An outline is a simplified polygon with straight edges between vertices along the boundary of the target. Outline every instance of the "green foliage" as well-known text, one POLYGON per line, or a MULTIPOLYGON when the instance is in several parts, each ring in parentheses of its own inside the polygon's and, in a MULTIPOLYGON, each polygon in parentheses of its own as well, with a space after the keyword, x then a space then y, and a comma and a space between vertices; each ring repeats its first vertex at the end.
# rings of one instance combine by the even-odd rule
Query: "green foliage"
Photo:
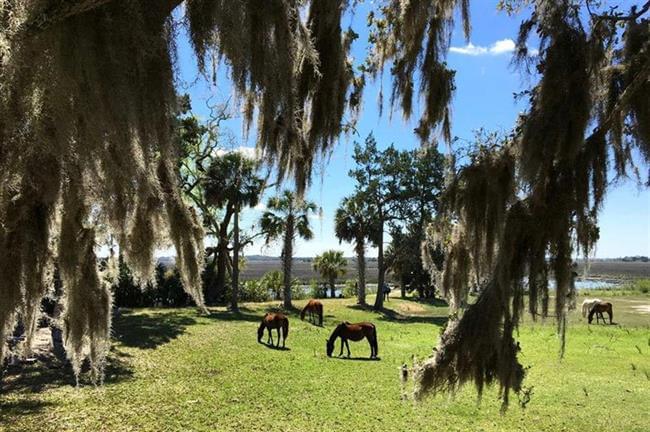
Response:
POLYGON ((309 287, 308 292, 310 297, 313 298, 322 298, 326 296, 324 290, 325 292, 325 288, 319 282, 317 279, 312 278, 309 282, 309 287))
POLYGON ((283 286, 283 275, 281 271, 270 271, 263 275, 263 276, 259 281, 260 285, 268 292, 272 295, 274 299, 278 299, 282 298, 283 286))
POLYGON ((120 254, 118 261, 118 272, 117 283, 112 286, 113 291, 114 305, 122 307, 140 307, 149 305, 145 302, 143 290, 140 285, 135 282, 132 274, 128 267, 124 261, 122 256, 120 254))
POLYGON ((344 297, 347 298, 355 298, 358 294, 358 280, 356 279, 347 279, 345 283, 344 287, 342 291, 344 297))
POLYGON ((239 297, 241 301, 250 302, 263 302, 268 301, 271 299, 269 290, 265 284, 263 284, 261 280, 250 280, 244 282, 241 286, 239 292, 239 297))
POLYGON ((294 300, 301 300, 307 298, 308 294, 304 289, 299 279, 295 278, 292 280, 291 289, 291 298, 294 300))
POLYGON ((319 255, 314 258, 313 265, 314 270, 318 271, 325 280, 329 282, 333 282, 346 273, 347 261, 344 257, 342 251, 328 250, 319 255))
POLYGON ((249 159, 239 152, 228 152, 213 159, 203 182, 207 204, 220 208, 230 206, 235 208, 250 207, 257 205, 265 182, 257 174, 258 165, 256 161, 249 159))

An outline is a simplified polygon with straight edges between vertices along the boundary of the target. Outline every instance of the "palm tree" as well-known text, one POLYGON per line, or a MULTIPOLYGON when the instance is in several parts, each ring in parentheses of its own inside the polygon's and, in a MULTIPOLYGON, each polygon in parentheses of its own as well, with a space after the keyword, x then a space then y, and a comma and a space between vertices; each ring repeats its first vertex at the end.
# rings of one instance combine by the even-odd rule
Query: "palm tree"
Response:
POLYGON ((265 183, 257 174, 257 162, 244 156, 238 152, 230 152, 214 160, 211 164, 204 182, 206 200, 208 204, 221 208, 225 208, 227 213, 233 213, 233 247, 231 309, 236 312, 238 308, 239 286, 239 255, 240 251, 239 234, 239 215, 242 207, 252 207, 257 205, 265 183))
POLYGON ((328 281, 331 291, 331 297, 335 298, 335 283, 337 278, 344 275, 346 271, 347 262, 343 256, 343 252, 334 250, 328 250, 314 259, 313 268, 320 273, 322 277, 328 281))
POLYGON ((344 198, 336 212, 335 217, 335 234, 339 241, 354 242, 355 250, 357 257, 358 281, 357 300, 358 304, 366 304, 365 255, 366 242, 376 243, 377 232, 376 221, 369 206, 365 204, 364 200, 358 195, 344 198))
POLYGON ((309 214, 317 211, 316 204, 299 198, 291 190, 286 190, 280 195, 269 199, 267 203, 267 210, 262 216, 260 222, 261 228, 265 235, 267 244, 278 239, 283 238, 283 246, 282 253, 284 285, 283 302, 285 308, 291 308, 291 273, 292 267, 293 245, 296 238, 308 240, 314 238, 309 223, 309 214))

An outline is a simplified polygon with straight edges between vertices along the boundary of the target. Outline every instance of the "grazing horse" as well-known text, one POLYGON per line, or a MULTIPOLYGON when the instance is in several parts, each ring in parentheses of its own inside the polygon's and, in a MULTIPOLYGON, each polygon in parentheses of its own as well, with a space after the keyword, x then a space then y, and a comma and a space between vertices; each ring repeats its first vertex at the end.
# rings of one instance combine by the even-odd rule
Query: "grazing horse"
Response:
POLYGON ((590 299, 588 298, 583 301, 581 308, 583 318, 586 318, 591 309, 591 308, 594 304, 602 302, 601 301, 601 300, 596 298, 594 299, 590 299))
POLYGON ((300 316, 300 320, 304 320, 306 312, 309 314, 309 321, 315 324, 315 318, 314 314, 318 314, 318 325, 322 327, 323 319, 323 304, 317 300, 312 299, 307 302, 306 306, 302 310, 300 316))
POLYGON ((277 348, 280 344, 280 335, 281 337, 280 329, 282 329, 282 347, 285 348, 285 342, 289 332, 289 320, 283 313, 277 313, 267 312, 262 319, 262 320, 258 329, 258 342, 261 343, 265 328, 268 329, 268 336, 267 344, 273 346, 272 328, 277 330, 277 348))
POLYGON ((378 352, 378 345, 376 328, 374 324, 367 322, 356 323, 352 324, 348 322, 343 322, 336 327, 327 341, 326 348, 328 357, 331 357, 334 349, 335 340, 339 337, 341 338, 341 350, 339 356, 343 355, 343 346, 345 345, 348 353, 348 357, 350 357, 350 350, 348 340, 356 341, 360 341, 364 338, 367 338, 370 345, 371 351, 370 359, 377 358, 378 352))
POLYGON ((612 324, 613 316, 613 311, 612 304, 608 302, 598 302, 592 306, 589 313, 588 320, 589 324, 591 324, 593 319, 593 315, 596 314, 597 323, 598 323, 599 315, 603 319, 603 323, 605 323, 605 319, 602 315, 603 312, 606 312, 609 316, 610 325, 612 324))

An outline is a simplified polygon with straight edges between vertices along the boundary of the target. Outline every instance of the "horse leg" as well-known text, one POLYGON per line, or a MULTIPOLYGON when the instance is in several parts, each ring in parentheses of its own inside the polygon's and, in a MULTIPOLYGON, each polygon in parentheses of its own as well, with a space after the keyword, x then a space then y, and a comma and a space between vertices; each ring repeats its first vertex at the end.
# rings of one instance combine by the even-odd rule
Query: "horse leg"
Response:
POLYGON ((351 354, 350 352, 349 343, 347 339, 345 339, 345 343, 347 350, 347 357, 350 358, 351 354))
POLYGON ((280 345, 281 331, 279 326, 277 329, 277 347, 281 346, 280 345))
POLYGON ((343 354, 343 352, 345 340, 342 336, 341 338, 341 344, 339 356, 340 358, 343 354))
POLYGON ((269 338, 267 340, 267 346, 270 342, 270 345, 273 345, 272 330, 269 326, 268 330, 269 338))

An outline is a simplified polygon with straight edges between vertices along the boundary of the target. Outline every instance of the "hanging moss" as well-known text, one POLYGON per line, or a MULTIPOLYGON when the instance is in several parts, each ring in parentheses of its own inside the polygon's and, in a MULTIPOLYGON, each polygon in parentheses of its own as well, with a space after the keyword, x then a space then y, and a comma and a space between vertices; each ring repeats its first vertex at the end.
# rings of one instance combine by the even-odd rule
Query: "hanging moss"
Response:
POLYGON ((595 16, 588 31, 583 24, 579 10, 569 2, 537 0, 531 20, 522 23, 517 51, 519 64, 529 68, 533 62, 541 78, 530 92, 529 109, 522 115, 512 138, 495 147, 479 147, 452 177, 443 198, 443 208, 430 242, 446 238, 441 290, 448 295, 453 306, 462 305, 468 293, 469 273, 473 267, 478 278, 486 275, 488 282, 477 300, 448 325, 432 358, 422 363, 416 376, 416 396, 456 389, 465 382, 473 381, 481 394, 485 385, 495 382, 499 383, 504 409, 508 403, 510 391, 521 390, 524 371, 517 359, 518 345, 513 336, 523 313, 525 290, 522 279, 527 275, 529 312, 535 317, 549 313, 549 276, 555 279, 554 313, 560 340, 560 355, 564 353, 567 311, 575 307, 573 255, 577 250, 588 256, 599 238, 597 217, 607 188, 608 156, 613 152, 619 176, 634 167, 631 153, 636 146, 643 155, 647 145, 644 130, 636 122, 644 122, 648 76, 648 22, 631 13, 623 19, 628 21, 623 45, 617 45, 618 27, 607 18, 595 16), (534 29, 540 40, 540 54, 536 60, 521 61, 527 54, 527 37, 534 29))

